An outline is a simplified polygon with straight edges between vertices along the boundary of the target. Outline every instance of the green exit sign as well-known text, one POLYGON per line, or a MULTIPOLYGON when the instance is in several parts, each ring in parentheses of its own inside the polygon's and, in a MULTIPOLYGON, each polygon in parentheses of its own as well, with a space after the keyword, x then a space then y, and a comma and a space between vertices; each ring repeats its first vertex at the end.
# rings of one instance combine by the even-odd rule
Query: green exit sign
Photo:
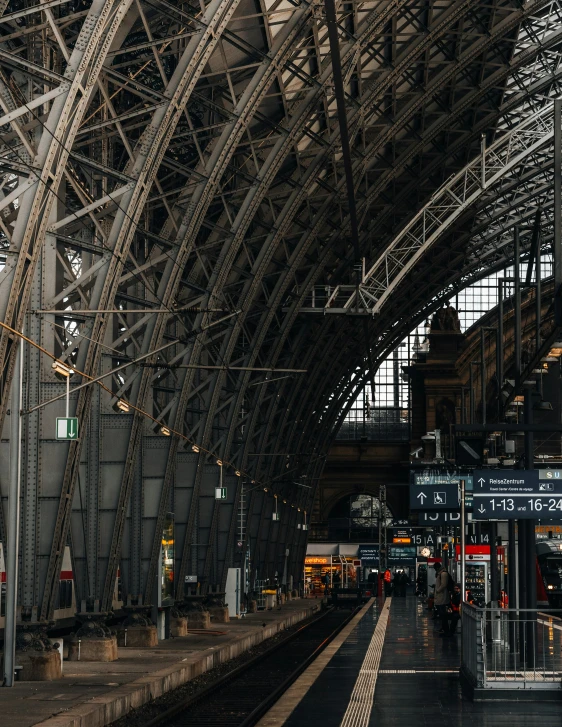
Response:
POLYGON ((56 440, 78 440, 78 417, 56 417, 56 440))
POLYGON ((225 487, 216 487, 215 490, 215 499, 220 500, 226 500, 227 496, 227 488, 225 487))

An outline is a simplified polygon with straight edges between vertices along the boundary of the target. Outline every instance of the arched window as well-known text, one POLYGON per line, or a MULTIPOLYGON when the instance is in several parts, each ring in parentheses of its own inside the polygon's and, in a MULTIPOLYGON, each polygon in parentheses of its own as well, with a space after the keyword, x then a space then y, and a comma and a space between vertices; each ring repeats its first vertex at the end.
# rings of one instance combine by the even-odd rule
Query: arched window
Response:
MULTIPOLYGON (((351 528, 371 528, 377 526, 380 513, 380 502, 378 497, 365 493, 361 493, 348 496, 339 501, 332 509, 328 518, 349 518, 351 528)), ((384 515, 387 521, 387 525, 390 525, 392 518, 392 513, 386 505, 384 515)))

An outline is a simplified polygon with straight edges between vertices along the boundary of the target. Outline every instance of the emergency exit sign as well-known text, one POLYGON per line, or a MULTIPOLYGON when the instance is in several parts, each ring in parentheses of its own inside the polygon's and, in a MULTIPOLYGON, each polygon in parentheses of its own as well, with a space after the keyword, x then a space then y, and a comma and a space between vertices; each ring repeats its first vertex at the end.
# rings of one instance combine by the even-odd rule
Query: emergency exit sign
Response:
POLYGON ((78 417, 56 417, 56 440, 78 440, 78 417))

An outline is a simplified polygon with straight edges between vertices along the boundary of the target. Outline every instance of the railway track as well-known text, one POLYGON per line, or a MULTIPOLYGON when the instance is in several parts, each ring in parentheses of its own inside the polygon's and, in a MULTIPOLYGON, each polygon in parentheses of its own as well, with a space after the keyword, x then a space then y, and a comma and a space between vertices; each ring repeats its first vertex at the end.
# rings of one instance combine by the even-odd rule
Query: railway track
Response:
POLYGON ((256 723, 351 619, 358 609, 351 611, 344 611, 331 608, 314 620, 299 629, 287 639, 221 678, 199 693, 180 702, 145 723, 143 727, 250 727, 256 723))

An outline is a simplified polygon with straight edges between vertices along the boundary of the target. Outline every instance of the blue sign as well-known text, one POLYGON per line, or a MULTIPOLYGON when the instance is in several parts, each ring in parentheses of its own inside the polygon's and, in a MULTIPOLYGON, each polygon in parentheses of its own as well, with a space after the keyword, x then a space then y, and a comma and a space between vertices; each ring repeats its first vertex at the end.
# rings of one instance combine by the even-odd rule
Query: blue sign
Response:
POLYGON ((542 469, 540 470, 483 470, 474 472, 474 493, 473 520, 520 519, 545 519, 562 520, 562 471, 542 469))
POLYGON ((416 547, 408 546, 404 547, 394 546, 389 546, 387 562, 388 565, 415 565, 416 559, 416 547))
POLYGON ((378 565, 379 559, 379 545, 358 545, 358 556, 361 560, 363 565, 369 564, 373 563, 378 565))
POLYGON ((435 474, 429 473, 413 473, 413 481, 410 485, 410 509, 428 511, 451 511, 459 508, 459 498, 460 476, 456 474, 435 474))
POLYGON ((426 526, 441 525, 445 524, 454 525, 461 525, 461 516, 460 511, 450 512, 435 512, 429 511, 427 512, 423 512, 418 515, 418 520, 421 525, 426 526))

